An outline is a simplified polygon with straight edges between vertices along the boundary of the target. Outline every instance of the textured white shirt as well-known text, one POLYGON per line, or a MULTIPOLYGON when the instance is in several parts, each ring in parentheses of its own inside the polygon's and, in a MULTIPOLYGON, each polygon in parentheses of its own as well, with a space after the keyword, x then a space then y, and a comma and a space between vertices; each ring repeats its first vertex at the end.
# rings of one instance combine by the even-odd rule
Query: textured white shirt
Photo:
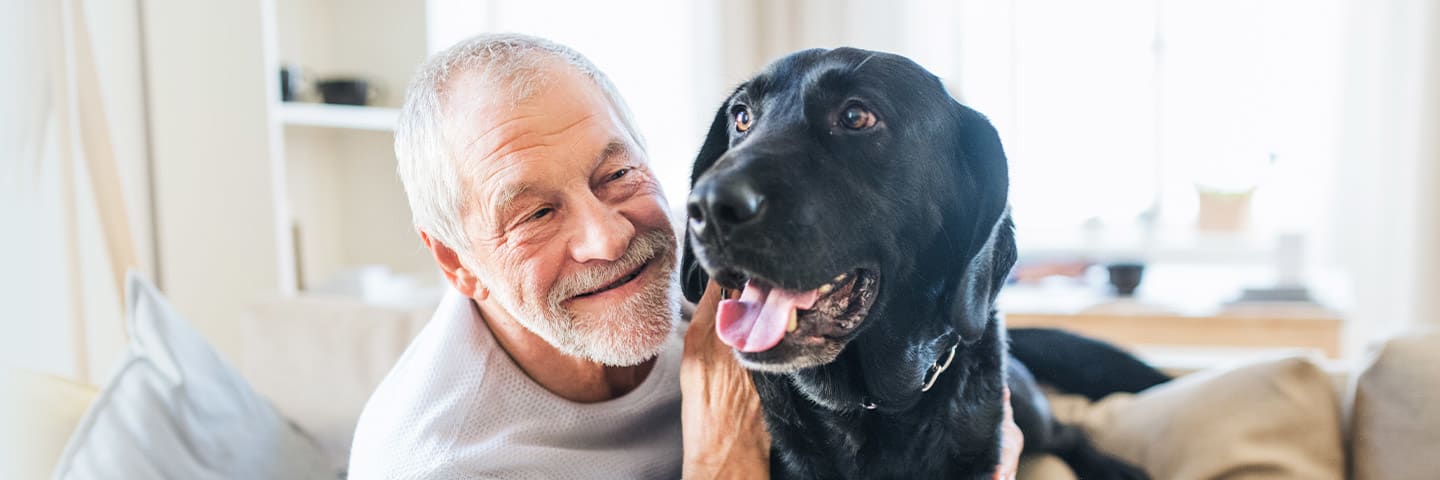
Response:
POLYGON ((451 289, 430 320, 369 399, 358 424, 350 457, 350 480, 503 478, 508 479, 601 478, 680 478, 682 457, 679 367, 685 323, 679 321, 647 378, 634 390, 619 398, 585 405, 559 398, 530 379, 496 342, 470 299, 451 289))

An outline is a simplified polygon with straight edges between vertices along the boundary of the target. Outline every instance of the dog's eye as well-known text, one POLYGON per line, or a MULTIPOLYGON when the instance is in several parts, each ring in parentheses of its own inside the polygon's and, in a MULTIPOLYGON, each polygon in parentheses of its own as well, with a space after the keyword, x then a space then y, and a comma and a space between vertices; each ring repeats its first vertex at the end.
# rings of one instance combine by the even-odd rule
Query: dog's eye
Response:
POLYGON ((843 127, 854 130, 860 130, 872 127, 876 124, 877 120, 875 115, 870 111, 861 105, 852 103, 845 108, 840 114, 839 121, 843 127))
POLYGON ((748 107, 741 105, 737 105, 732 108, 732 114, 734 121, 735 129, 739 132, 746 132, 753 125, 753 118, 748 107))

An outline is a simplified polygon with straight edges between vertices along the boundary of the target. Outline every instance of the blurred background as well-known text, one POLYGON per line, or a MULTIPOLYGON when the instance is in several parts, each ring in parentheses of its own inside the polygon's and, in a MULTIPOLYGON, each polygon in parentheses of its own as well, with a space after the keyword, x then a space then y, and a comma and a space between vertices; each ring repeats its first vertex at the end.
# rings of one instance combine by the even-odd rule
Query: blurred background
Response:
POLYGON ((246 358, 246 340, 280 341, 294 303, 322 297, 348 316, 426 317, 442 280, 413 232, 391 149, 393 121, 409 76, 428 55, 478 32, 520 32, 548 37, 580 50, 611 76, 635 112, 672 206, 684 201, 690 164, 714 109, 734 85, 780 56, 797 49, 847 45, 906 54, 942 78, 955 97, 992 118, 1009 153, 1021 262, 1003 299, 1011 325, 1056 325, 1108 338, 1164 361, 1205 365, 1248 351, 1308 348, 1340 362, 1360 355, 1370 341, 1414 326, 1440 325, 1440 8, 1425 0, 992 0, 810 1, 290 0, 181 1, 177 0, 10 0, 0 9, 3 103, 0 182, 5 236, 0 237, 5 334, 0 335, 0 360, 90 383, 100 382, 126 349, 119 273, 133 266, 157 283, 184 316, 228 359, 246 358))

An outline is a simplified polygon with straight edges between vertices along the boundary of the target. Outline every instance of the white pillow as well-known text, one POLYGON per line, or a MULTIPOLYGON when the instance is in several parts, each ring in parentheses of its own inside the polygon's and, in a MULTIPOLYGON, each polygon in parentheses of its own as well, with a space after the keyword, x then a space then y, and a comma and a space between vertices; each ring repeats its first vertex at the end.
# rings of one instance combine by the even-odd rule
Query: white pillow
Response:
POLYGON ((179 315, 153 286, 133 272, 127 278, 128 319, 132 338, 127 356, 79 424, 55 470, 55 479, 142 478, 225 479, 335 479, 339 473, 325 468, 326 461, 316 445, 274 411, 267 401, 254 392, 179 315))

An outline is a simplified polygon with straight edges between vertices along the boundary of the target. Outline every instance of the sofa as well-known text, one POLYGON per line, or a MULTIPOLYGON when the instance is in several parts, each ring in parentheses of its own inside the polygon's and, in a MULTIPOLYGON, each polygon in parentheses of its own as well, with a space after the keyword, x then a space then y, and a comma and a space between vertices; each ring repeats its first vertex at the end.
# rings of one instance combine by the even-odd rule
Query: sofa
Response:
MULTIPOLYGON (((1116 394, 1096 402, 1057 393, 1052 395, 1054 413, 1062 419, 1081 424, 1102 448, 1145 467, 1156 479, 1248 478, 1440 479, 1440 336, 1440 331, 1415 331, 1378 343, 1363 361, 1344 371, 1324 370, 1316 359, 1302 355, 1251 359, 1187 374, 1167 384, 1134 395, 1116 394)), ((304 478, 343 478, 353 426, 372 388, 377 385, 431 313, 427 304, 379 307, 345 299, 299 297, 261 302, 247 313, 242 354, 227 360, 247 388, 237 396, 258 395, 292 425, 293 432, 314 448, 303 462, 288 460, 285 469, 303 464, 304 478)), ((87 418, 97 416, 95 403, 105 389, 38 375, 8 371, 0 385, 0 425, 5 425, 0 450, 19 458, 0 461, 0 478, 42 478, 73 457, 87 418)), ((1022 464, 1021 479, 1074 479, 1062 462, 1050 457, 1026 457, 1022 464)), ((303 450, 288 439, 283 450, 303 450)), ((234 452, 219 452, 215 458, 225 459, 234 452)), ((90 478, 70 474, 59 478, 90 478)), ((223 470, 213 478, 227 478, 223 470)))

